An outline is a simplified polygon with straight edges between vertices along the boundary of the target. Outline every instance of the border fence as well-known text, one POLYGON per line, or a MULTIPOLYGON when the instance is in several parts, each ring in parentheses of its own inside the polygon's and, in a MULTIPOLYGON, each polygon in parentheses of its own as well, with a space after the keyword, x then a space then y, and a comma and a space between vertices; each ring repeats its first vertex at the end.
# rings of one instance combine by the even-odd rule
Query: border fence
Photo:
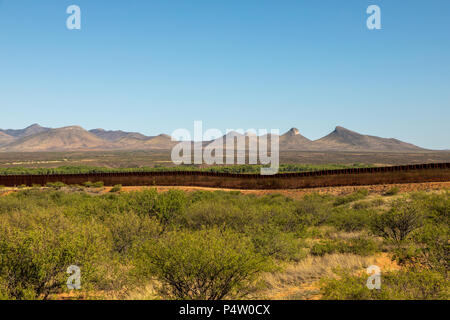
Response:
POLYGON ((24 185, 28 186, 37 185, 44 186, 48 183, 60 182, 71 185, 79 185, 89 182, 102 182, 107 186, 121 184, 125 186, 191 186, 240 189, 292 189, 352 185, 359 185, 432 182, 450 181, 450 163, 430 163, 422 164, 380 167, 343 169, 288 173, 284 173, 268 176, 256 174, 238 174, 214 172, 189 171, 145 172, 70 174, 32 175, 0 175, 0 185, 11 187, 24 185))

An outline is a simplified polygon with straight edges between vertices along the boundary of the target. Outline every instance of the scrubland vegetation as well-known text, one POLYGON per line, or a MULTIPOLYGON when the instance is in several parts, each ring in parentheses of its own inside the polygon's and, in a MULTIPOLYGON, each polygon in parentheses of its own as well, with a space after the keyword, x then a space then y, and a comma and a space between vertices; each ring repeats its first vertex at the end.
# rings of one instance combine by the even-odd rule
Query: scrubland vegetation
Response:
POLYGON ((262 298, 301 299, 314 297, 325 299, 448 299, 450 192, 374 195, 364 190, 345 196, 310 194, 296 201, 280 195, 258 196, 219 191, 213 192, 199 191, 188 193, 174 190, 159 194, 153 189, 124 193, 118 185, 109 193, 93 192, 102 188, 101 184, 71 187, 56 184, 45 187, 26 188, 0 197, 0 299, 221 299, 262 298), (382 267, 382 285, 380 290, 369 290, 366 286, 368 265, 376 264, 379 257, 387 257, 396 268, 382 267), (69 293, 66 286, 69 265, 80 266, 82 289, 69 293))
MULTIPOLYGON (((63 166, 55 168, 36 168, 14 167, 4 167, 0 168, 0 175, 36 175, 59 174, 78 174, 101 173, 153 172, 182 171, 194 171, 211 172, 253 174, 260 174, 260 169, 264 166, 258 165, 234 165, 212 166, 205 167, 193 165, 187 165, 167 167, 156 165, 153 167, 116 168, 81 166, 63 166)), ((340 169, 359 168, 373 167, 372 165, 356 163, 351 165, 337 164, 318 165, 306 164, 280 164, 279 173, 315 171, 340 169)))

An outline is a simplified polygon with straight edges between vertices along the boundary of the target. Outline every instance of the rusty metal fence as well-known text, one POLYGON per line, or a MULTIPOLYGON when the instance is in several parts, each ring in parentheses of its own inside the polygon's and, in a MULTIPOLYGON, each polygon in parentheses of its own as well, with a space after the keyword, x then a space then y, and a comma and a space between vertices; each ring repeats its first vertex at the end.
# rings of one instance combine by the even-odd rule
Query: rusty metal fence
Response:
MULTIPOLYGON (((450 163, 430 163, 428 164, 423 164, 381 167, 342 169, 278 174, 270 176, 265 176, 257 174, 242 174, 190 171, 145 172, 107 173, 71 174, 37 175, 0 175, 0 185, 11 187, 23 185, 31 186, 34 185, 45 185, 52 182, 62 182, 68 184, 82 184, 89 181, 94 182, 102 181, 107 185, 121 184, 126 185, 178 185, 182 186, 194 185, 218 187, 227 187, 225 182, 229 180, 230 188, 248 185, 244 181, 251 181, 255 188, 259 185, 267 186, 269 180, 273 186, 280 185, 282 188, 282 180, 291 179, 297 180, 302 179, 309 180, 314 177, 320 177, 324 182, 324 186, 328 186, 324 177, 329 176, 337 177, 346 175, 356 177, 357 180, 358 175, 373 175, 386 173, 417 172, 431 170, 434 172, 441 169, 444 174, 443 177, 435 181, 447 181, 450 171, 450 163), (244 182, 234 185, 230 180, 240 180, 244 182)), ((327 182, 330 186, 339 184, 327 182)), ((420 175, 416 176, 415 181, 420 179, 420 175)), ((297 183, 297 187, 302 187, 301 183, 297 183)), ((428 178, 423 181, 434 181, 428 178)), ((440 176, 437 172, 436 176, 440 176)))

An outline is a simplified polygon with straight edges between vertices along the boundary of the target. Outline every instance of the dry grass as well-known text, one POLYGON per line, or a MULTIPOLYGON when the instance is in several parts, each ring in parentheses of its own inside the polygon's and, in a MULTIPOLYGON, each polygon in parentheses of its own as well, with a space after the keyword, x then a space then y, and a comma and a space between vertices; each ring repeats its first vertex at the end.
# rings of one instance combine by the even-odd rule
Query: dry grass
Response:
POLYGON ((283 271, 265 274, 263 279, 265 283, 266 289, 259 293, 256 298, 261 298, 279 300, 286 300, 297 299, 301 300, 320 299, 318 281, 324 277, 332 277, 335 275, 334 270, 338 268, 343 268, 357 272, 366 268, 370 265, 376 263, 376 257, 363 257, 351 254, 331 254, 321 257, 309 256, 305 259, 295 264, 287 266, 283 271))
POLYGON ((157 282, 155 281, 156 282, 151 282, 147 283, 144 287, 140 287, 128 293, 124 299, 127 300, 157 300, 161 299, 157 292, 157 282))

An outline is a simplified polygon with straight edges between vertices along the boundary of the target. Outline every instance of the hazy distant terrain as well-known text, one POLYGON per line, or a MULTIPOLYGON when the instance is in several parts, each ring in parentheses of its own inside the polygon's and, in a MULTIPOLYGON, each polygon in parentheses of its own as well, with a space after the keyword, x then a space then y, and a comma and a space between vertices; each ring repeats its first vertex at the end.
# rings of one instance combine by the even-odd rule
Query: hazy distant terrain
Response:
POLYGON ((32 152, 55 151, 99 150, 127 150, 170 149, 176 143, 171 141, 170 137, 166 135, 162 135, 154 137, 148 137, 138 133, 131 133, 120 131, 106 131, 102 129, 96 129, 88 131, 78 126, 73 126, 54 129, 41 127, 37 123, 27 128, 20 130, 0 130, 0 151, 32 152))
MULTIPOLYGON (((95 129, 88 131, 79 126, 73 126, 53 129, 42 127, 36 123, 24 129, 12 129, 0 130, 0 152, 38 152, 61 151, 91 151, 114 150, 170 150, 177 142, 172 140, 169 135, 163 134, 156 136, 148 136, 135 132, 127 132, 119 130, 109 131, 102 129, 95 129)), ((334 131, 322 138, 312 141, 300 134, 299 129, 293 128, 279 137, 280 150, 310 151, 383 152, 423 152, 427 150, 406 142, 391 138, 384 138, 361 134, 338 126, 334 131)), ((204 146, 211 144, 217 146, 222 144, 220 138, 214 141, 204 142, 204 146)), ((246 135, 247 147, 251 139, 260 139, 261 137, 246 135)), ((234 132, 227 134, 243 137, 238 133, 234 132)))
MULTIPOLYGON (((30 152, 26 153, 16 152, 0 152, 0 167, 8 167, 47 168, 53 168, 63 166, 103 166, 113 168, 153 167, 158 166, 168 167, 174 165, 170 158, 170 150, 150 150, 146 151, 95 151, 87 152, 83 151, 73 152, 30 152)), ((333 152, 293 151, 280 151, 280 163, 289 164, 352 164, 356 163, 371 164, 379 166, 388 165, 414 164, 440 162, 450 162, 450 151, 432 152, 388 153, 390 152, 333 152)))

